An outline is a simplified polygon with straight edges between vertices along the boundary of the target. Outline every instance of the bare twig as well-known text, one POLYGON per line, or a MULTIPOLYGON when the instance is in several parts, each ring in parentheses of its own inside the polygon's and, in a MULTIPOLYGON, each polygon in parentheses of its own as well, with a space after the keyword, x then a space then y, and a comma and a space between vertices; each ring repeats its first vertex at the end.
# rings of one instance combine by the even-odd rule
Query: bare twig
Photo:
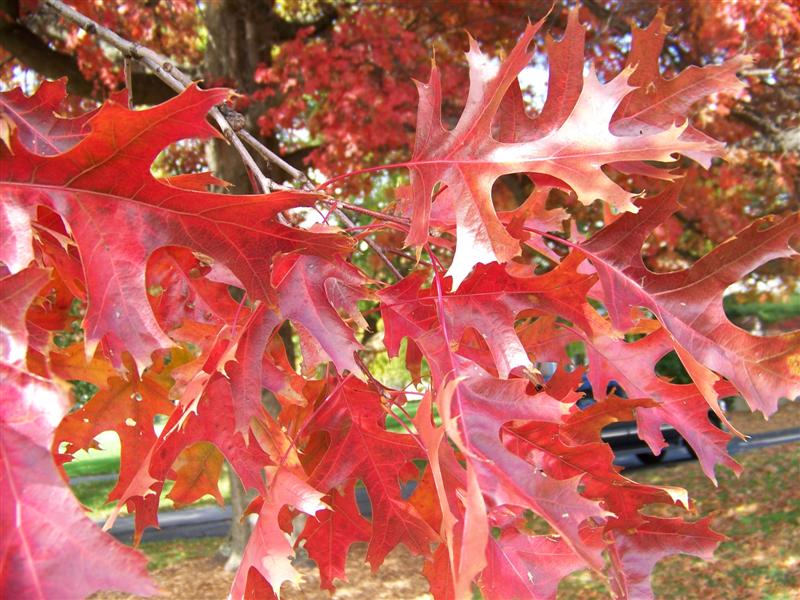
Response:
MULTIPOLYGON (((365 237, 364 240, 368 245, 384 263, 387 267, 398 280, 402 279, 402 275, 387 256, 383 248, 375 241, 365 237)), ((333 211, 344 223, 350 227, 355 226, 355 222, 350 219, 341 209, 337 208, 333 211)))
POLYGON ((369 209, 353 204, 337 200, 331 197, 327 197, 325 198, 321 198, 321 201, 328 202, 333 204, 340 208, 367 215, 372 217, 378 220, 397 224, 407 229, 410 223, 408 219, 401 217, 397 217, 369 209))
POLYGON ((427 267, 431 267, 433 265, 431 263, 422 259, 401 251, 390 247, 387 251, 392 254, 410 261, 414 264, 422 265, 427 267))
POLYGON ((310 182, 305 174, 291 165, 282 158, 273 152, 246 130, 240 130, 238 133, 242 140, 250 146, 267 161, 279 167, 296 180, 302 183, 306 187, 310 186, 310 182))
MULTIPOLYGON (((89 18, 59 0, 45 0, 45 4, 63 17, 75 23, 85 30, 121 51, 126 58, 139 60, 154 72, 160 79, 177 92, 181 92, 192 83, 191 79, 180 71, 169 59, 150 49, 125 39, 114 32, 89 18)), ((221 111, 215 107, 209 113, 219 127, 225 137, 234 147, 247 167, 254 175, 262 192, 268 193, 274 188, 274 184, 261 170, 221 111)))
MULTIPOLYGON (((126 39, 82 14, 59 0, 45 0, 45 4, 61 16, 75 23, 89 33, 96 36, 120 51, 125 58, 126 81, 130 79, 130 60, 137 60, 141 62, 170 87, 179 93, 194 82, 166 57, 148 48, 126 39)), ((306 191, 313 191, 313 186, 304 173, 294 167, 268 148, 243 128, 243 116, 225 106, 212 108, 209 113, 220 129, 225 137, 238 153, 246 166, 254 176, 261 190, 266 193, 283 187, 269 179, 261 170, 243 143, 246 143, 267 161, 279 167, 301 184, 306 191)), ((402 275, 393 264, 382 247, 373 240, 365 238, 365 241, 386 265, 395 277, 401 279, 402 275)), ((342 203, 344 207, 371 215, 387 222, 397 220, 381 213, 342 203)), ((338 206, 334 211, 344 223, 350 226, 356 225, 338 206)))
POLYGON ((129 109, 132 108, 132 95, 133 91, 132 78, 132 61, 126 57, 123 64, 124 73, 125 81, 125 88, 127 92, 128 100, 127 104, 129 109))

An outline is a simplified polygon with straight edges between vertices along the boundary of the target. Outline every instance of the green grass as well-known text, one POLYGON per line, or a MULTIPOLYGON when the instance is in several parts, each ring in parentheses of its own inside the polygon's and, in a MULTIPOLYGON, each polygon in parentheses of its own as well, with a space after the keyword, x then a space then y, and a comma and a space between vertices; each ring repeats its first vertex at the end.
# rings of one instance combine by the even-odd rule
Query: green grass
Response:
MULTIPOLYGON (((688 556, 673 556, 662 561, 656 566, 653 577, 653 587, 657 598, 667 600, 693 598, 712 600, 734 598, 768 598, 774 600, 786 600, 797 597, 796 592, 800 587, 800 498, 795 484, 800 470, 800 444, 793 443, 751 451, 735 456, 745 469, 739 479, 725 468, 718 471, 719 487, 715 487, 703 474, 698 463, 694 461, 630 472, 630 477, 643 483, 655 485, 671 484, 687 488, 696 502, 697 515, 711 515, 712 528, 730 538, 719 546, 712 563, 688 556)), ((579 598, 589 600, 608 598, 608 589, 588 570, 571 575, 561 582, 559 598, 579 598)), ((646 511, 664 516, 687 515, 681 510, 664 507, 646 511)))
POLYGON ((119 453, 109 452, 97 452, 65 464, 64 467, 70 478, 85 476, 115 474, 119 472, 120 464, 120 457, 119 453))
MULTIPOLYGON (((100 435, 100 444, 102 449, 76 453, 75 459, 64 466, 70 478, 86 476, 111 475, 116 477, 101 480, 73 481, 70 485, 77 499, 90 511, 89 516, 93 518, 102 518, 108 516, 114 508, 115 503, 107 503, 108 495, 116 485, 120 466, 120 449, 118 437, 113 433, 100 435)), ((173 481, 166 481, 159 505, 159 510, 175 510, 172 501, 166 498, 173 485, 173 481)), ((229 479, 223 474, 219 483, 220 491, 227 503, 230 497, 229 479)), ((216 504, 216 499, 207 495, 190 506, 203 506, 216 504)))
POLYGON ((181 561, 192 559, 211 557, 215 555, 224 541, 223 537, 208 537, 192 539, 150 542, 142 543, 139 548, 148 559, 148 570, 155 570, 170 566, 181 561))
POLYGON ((768 302, 761 302, 737 303, 734 296, 727 296, 723 299, 724 309, 727 316, 733 319, 754 315, 765 323, 774 323, 800 316, 800 294, 794 294, 789 297, 787 301, 782 303, 768 302))
MULTIPOLYGON (((392 407, 393 416, 387 414, 385 424, 388 431, 395 433, 408 433, 409 429, 414 432, 416 430, 406 415, 398 407, 392 407)), ((408 415, 415 418, 419 405, 419 400, 414 399, 406 402, 403 407, 408 415)))
MULTIPOLYGON (((392 408, 393 415, 387 415, 385 421, 386 429, 391 432, 398 433, 409 433, 409 431, 416 432, 415 428, 408 417, 415 418, 418 411, 421 400, 414 398, 407 401, 403 406, 403 411, 394 405, 392 408)), ((436 426, 441 425, 441 420, 436 405, 432 406, 433 416, 433 421, 436 426)))
POLYGON ((116 483, 116 479, 111 481, 96 481, 84 482, 71 485, 72 490, 76 497, 85 507, 91 511, 91 517, 99 517, 107 515, 113 508, 113 504, 106 506, 106 499, 116 483))
MULTIPOLYGON (((75 483, 71 485, 72 490, 76 497, 90 512, 89 516, 93 518, 100 518, 108 516, 113 511, 116 502, 107 503, 108 494, 116 484, 116 479, 111 480, 91 481, 75 483)), ((172 501, 166 497, 175 482, 166 481, 159 503, 159 511, 166 511, 175 510, 172 501)), ((223 474, 219 482, 219 488, 224 500, 228 502, 230 498, 229 478, 223 474)), ((216 500, 211 496, 207 494, 189 507, 216 505, 216 500)))
POLYGON ((64 465, 65 471, 70 478, 84 476, 115 474, 119 472, 120 466, 120 444, 118 436, 113 432, 104 432, 97 437, 101 449, 92 449, 88 451, 80 451, 76 453, 74 459, 64 465))

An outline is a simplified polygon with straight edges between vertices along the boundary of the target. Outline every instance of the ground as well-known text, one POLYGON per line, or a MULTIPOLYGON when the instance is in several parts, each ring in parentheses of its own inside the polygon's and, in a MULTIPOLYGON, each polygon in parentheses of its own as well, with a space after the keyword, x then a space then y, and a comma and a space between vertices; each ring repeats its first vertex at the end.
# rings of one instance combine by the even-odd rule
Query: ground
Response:
MULTIPOLYGON (((712 515, 713 528, 731 538, 720 546, 715 561, 707 563, 691 557, 675 556, 658 564, 653 578, 656 597, 662 599, 700 598, 704 600, 758 598, 769 600, 800 599, 800 465, 800 443, 769 447, 736 456, 746 470, 739 480, 728 470, 720 470, 718 489, 705 477, 696 462, 692 461, 628 472, 632 478, 645 483, 680 485, 687 488, 696 502, 696 515, 712 515)), ((227 596, 231 577, 213 557, 220 539, 144 544, 142 548, 151 559, 152 573, 168 599, 218 600, 227 596)), ((352 547, 348 562, 349 583, 340 584, 334 599, 407 600, 429 598, 427 583, 420 574, 420 559, 412 556, 402 547, 390 555, 377 576, 364 564, 365 546, 352 547)), ((559 589, 559 598, 609 598, 608 592, 599 581, 586 571, 565 579, 559 589)), ((320 591, 312 564, 302 563, 297 565, 304 578, 300 589, 283 586, 281 597, 287 600, 329 599, 327 592, 320 591)), ((118 594, 98 594, 95 600, 119 600, 132 597, 118 594)), ((658 512, 663 515, 677 513, 668 510, 658 512)))
MULTIPOLYGON (((427 582, 421 574, 421 564, 418 558, 413 556, 402 546, 389 556, 377 574, 372 574, 369 567, 364 561, 366 550, 366 544, 357 544, 351 549, 347 566, 350 582, 338 585, 334 598, 345 600, 428 600, 433 597, 427 592, 427 582)), ((166 593, 161 598, 168 600, 221 600, 226 598, 231 586, 232 574, 224 572, 221 562, 212 556, 187 560, 153 571, 152 575, 166 593)), ((296 565, 303 577, 301 588, 294 588, 287 584, 282 589, 281 600, 330 600, 331 596, 325 591, 319 589, 319 580, 312 563, 296 565)), ((99 600, 125 600, 135 597, 121 594, 98 594, 92 598, 99 600)), ((212 553, 216 549, 208 548, 212 553)))
POLYGON ((727 415, 732 425, 744 434, 749 435, 791 428, 800 428, 800 401, 787 402, 780 405, 778 411, 768 420, 763 417, 762 413, 743 410, 731 411, 727 415))

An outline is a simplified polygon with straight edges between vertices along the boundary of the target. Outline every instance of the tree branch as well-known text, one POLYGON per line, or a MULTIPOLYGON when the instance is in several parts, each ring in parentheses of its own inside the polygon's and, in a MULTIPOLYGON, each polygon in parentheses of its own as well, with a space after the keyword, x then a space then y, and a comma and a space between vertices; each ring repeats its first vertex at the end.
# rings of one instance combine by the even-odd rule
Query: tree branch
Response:
MULTIPOLYGON (((192 83, 191 79, 184 74, 165 57, 150 49, 129 41, 92 20, 59 0, 44 0, 44 3, 63 17, 74 22, 89 33, 95 35, 107 43, 118 49, 123 55, 140 61, 149 68, 170 88, 179 93, 192 83)), ((215 107, 208 113, 217 123, 224 135, 237 151, 245 164, 255 177, 262 190, 267 193, 278 186, 265 176, 242 142, 246 142, 268 161, 279 166, 307 189, 313 190, 313 187, 304 173, 292 166, 260 142, 242 127, 242 115, 223 107, 215 107)), ((365 239, 366 242, 399 280, 403 277, 380 246, 372 240, 365 239)), ((355 223, 337 208, 336 213, 347 224, 351 226, 355 223)))
MULTIPOLYGON (((129 41, 92 20, 59 0, 44 0, 45 4, 50 7, 63 17, 75 23, 85 30, 121 51, 123 55, 140 61, 153 71, 165 84, 179 93, 192 83, 190 78, 184 74, 165 57, 150 49, 129 41)), ((253 174, 263 192, 267 193, 273 189, 274 184, 263 173, 247 150, 234 129, 219 109, 215 107, 209 113, 216 122, 226 138, 235 148, 248 168, 253 174)))
MULTIPOLYGON (((48 79, 58 79, 66 76, 68 80, 68 93, 88 98, 98 97, 102 89, 96 82, 87 79, 80 70, 76 58, 52 48, 36 34, 17 19, 17 14, 12 12, 14 2, 3 2, 3 14, 0 18, 0 45, 19 62, 48 79)), ((132 101, 137 104, 157 104, 169 98, 172 94, 171 89, 155 76, 145 73, 132 73, 132 101)))
MULTIPOLYGON (((388 257, 382 247, 375 241, 365 237, 364 240, 367 244, 384 263, 387 267, 398 280, 401 280, 403 277, 399 270, 394 265, 388 257)), ((341 209, 337 208, 333 210, 337 216, 347 225, 351 227, 355 226, 355 222, 350 219, 341 209)))

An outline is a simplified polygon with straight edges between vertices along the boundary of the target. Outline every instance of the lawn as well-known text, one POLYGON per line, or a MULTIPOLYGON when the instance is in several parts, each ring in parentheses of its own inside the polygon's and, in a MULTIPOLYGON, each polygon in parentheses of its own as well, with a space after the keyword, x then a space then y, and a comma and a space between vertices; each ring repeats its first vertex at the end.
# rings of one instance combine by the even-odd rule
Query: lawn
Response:
MULTIPOLYGON (((728 470, 718 471, 719 485, 718 489, 703 475, 697 462, 688 462, 627 473, 631 478, 642 483, 679 485, 688 489, 695 501, 697 515, 712 515, 712 528, 730 538, 718 548, 715 561, 707 562, 688 556, 674 556, 659 563, 654 571, 653 584, 657 598, 666 600, 691 598, 720 599, 759 598, 765 600, 786 600, 799 598, 800 580, 800 444, 794 443, 748 452, 735 457, 746 469, 739 480, 728 470)), ((563 582, 560 588, 564 598, 608 598, 605 588, 586 571, 574 575, 563 582)), ((680 511, 667 509, 652 512, 661 516, 679 515, 680 511)))
POLYGON ((73 460, 64 465, 65 471, 70 478, 111 474, 119 473, 120 457, 120 444, 118 435, 113 432, 105 432, 96 437, 101 449, 94 449, 87 451, 78 451, 73 460))
MULTIPOLYGON (((800 480, 800 444, 794 443, 747 452, 736 457, 746 470, 739 480, 729 471, 720 471, 718 489, 706 479, 695 461, 627 472, 633 479, 645 483, 679 485, 687 488, 695 500, 697 515, 713 515, 713 528, 731 538, 721 545, 713 563, 686 556, 675 556, 662 561, 656 568, 653 580, 656 598, 663 599, 701 598, 705 600, 752 598, 771 600, 800 599, 800 480)), ((205 540, 143 544, 142 549, 150 560, 154 576, 165 591, 165 598, 220 598, 225 596, 231 578, 213 557, 219 544, 218 538, 205 540)), ((415 600, 430 599, 425 580, 420 576, 421 561, 401 548, 390 555, 382 569, 374 576, 364 562, 365 546, 355 545, 348 559, 349 583, 340 585, 334 598, 415 600)), ((601 599, 610 596, 600 581, 586 571, 565 578, 559 589, 559 598, 601 599)), ((303 562, 298 565, 304 579, 302 590, 284 586, 281 597, 290 600, 313 600, 329 598, 328 594, 317 589, 318 581, 311 566, 303 562)), ((99 599, 128 598, 123 595, 103 594, 99 599)), ((670 510, 659 510, 660 515, 678 514, 670 510)))
POLYGON ((155 571, 187 560, 213 557, 225 541, 223 537, 208 537, 195 539, 168 541, 145 542, 140 545, 140 550, 148 557, 148 570, 155 571))
MULTIPOLYGON (((78 451, 74 460, 65 464, 65 469, 71 480, 70 486, 77 499, 89 510, 89 516, 96 519, 107 517, 113 510, 115 503, 106 502, 109 493, 116 484, 120 461, 120 449, 118 437, 113 433, 107 432, 98 437, 102 450, 78 451)), ((159 511, 174 510, 173 502, 166 497, 175 482, 166 481, 159 505, 159 511)), ((224 473, 219 482, 220 491, 226 501, 230 498, 229 478, 224 473)), ((207 494, 191 507, 216 504, 216 500, 207 494)))

